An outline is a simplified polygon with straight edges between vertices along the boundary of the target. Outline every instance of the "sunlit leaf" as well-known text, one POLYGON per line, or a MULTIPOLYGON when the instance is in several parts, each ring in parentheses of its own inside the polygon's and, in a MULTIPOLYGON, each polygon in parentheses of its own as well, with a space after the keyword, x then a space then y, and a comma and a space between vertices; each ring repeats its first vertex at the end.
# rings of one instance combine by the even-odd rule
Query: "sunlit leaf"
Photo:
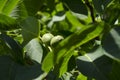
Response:
POLYGON ((79 22, 79 20, 70 12, 66 12, 66 16, 69 22, 73 25, 71 31, 74 31, 78 29, 78 30, 82 28, 83 26, 83 24, 79 22))
POLYGON ((69 54, 62 57, 62 60, 60 60, 59 64, 56 64, 55 67, 54 71, 59 75, 60 78, 61 76, 62 75, 67 71, 68 67, 68 63, 70 59, 74 53, 74 51, 70 51, 72 52, 69 52, 69 54))
POLYGON ((20 3, 14 8, 10 14, 11 17, 20 21, 26 18, 27 16, 28 18, 28 13, 25 7, 25 6, 22 2, 18 2, 20 3))
POLYGON ((0 13, 1 13, 7 1, 8 0, 0 0, 0 6, 1 4, 0 9, 0 13))
POLYGON ((77 80, 87 80, 87 77, 82 74, 79 74, 77 78, 77 80))
POLYGON ((42 64, 42 70, 46 71, 44 72, 49 72, 53 66, 55 61, 54 60, 54 53, 53 52, 49 52, 47 56, 45 58, 42 64))
POLYGON ((59 22, 65 20, 65 16, 66 17, 64 14, 59 16, 57 15, 53 16, 51 21, 48 23, 48 27, 51 28, 53 25, 54 24, 57 22, 59 22))
POLYGON ((38 62, 39 63, 41 63, 43 55, 43 53, 42 46, 40 44, 38 39, 34 39, 30 41, 25 47, 27 54, 30 58, 38 62))
POLYGON ((6 15, 9 15, 16 6, 20 0, 7 0, 6 5, 5 3, 3 10, 2 8, 2 13, 6 15))

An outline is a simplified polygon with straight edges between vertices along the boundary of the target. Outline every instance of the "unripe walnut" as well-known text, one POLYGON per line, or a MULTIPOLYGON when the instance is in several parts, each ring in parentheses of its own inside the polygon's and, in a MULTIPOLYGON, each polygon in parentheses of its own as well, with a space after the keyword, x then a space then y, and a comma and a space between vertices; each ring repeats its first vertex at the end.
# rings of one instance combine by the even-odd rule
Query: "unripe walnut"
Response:
POLYGON ((50 42, 50 45, 53 45, 59 42, 64 39, 63 36, 59 35, 58 35, 54 37, 53 37, 50 42))
POLYGON ((41 39, 43 42, 44 43, 49 43, 54 36, 50 33, 47 33, 43 35, 41 39))

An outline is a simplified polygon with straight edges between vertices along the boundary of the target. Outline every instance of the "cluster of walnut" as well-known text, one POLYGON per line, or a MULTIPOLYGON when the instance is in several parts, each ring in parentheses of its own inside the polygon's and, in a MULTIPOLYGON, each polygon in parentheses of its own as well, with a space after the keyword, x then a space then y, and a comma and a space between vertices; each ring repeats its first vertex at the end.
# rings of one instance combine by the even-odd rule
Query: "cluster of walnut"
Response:
POLYGON ((54 35, 50 33, 47 33, 43 35, 41 39, 43 43, 48 44, 50 44, 52 46, 57 43, 64 39, 64 37, 60 35, 58 35, 54 36, 54 35))

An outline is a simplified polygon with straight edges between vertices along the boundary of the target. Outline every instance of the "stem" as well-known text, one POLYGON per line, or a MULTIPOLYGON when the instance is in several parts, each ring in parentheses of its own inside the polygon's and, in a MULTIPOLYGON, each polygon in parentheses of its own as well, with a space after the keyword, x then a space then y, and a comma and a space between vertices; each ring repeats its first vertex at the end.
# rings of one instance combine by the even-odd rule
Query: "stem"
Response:
POLYGON ((85 4, 86 4, 90 11, 90 13, 92 20, 93 24, 95 21, 94 10, 92 5, 90 4, 89 0, 85 0, 85 4))

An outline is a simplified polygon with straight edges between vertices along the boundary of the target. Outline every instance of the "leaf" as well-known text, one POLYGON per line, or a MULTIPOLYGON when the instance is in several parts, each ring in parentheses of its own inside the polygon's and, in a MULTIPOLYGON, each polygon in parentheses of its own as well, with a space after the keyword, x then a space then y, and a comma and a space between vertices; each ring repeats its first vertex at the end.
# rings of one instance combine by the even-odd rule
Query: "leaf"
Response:
POLYGON ((1 14, 0 15, 0 24, 3 24, 9 26, 7 25, 12 25, 16 24, 16 20, 11 17, 1 14))
POLYGON ((39 64, 35 64, 30 66, 26 65, 28 66, 17 64, 19 63, 15 63, 11 57, 7 56, 0 56, 0 66, 1 64, 0 68, 0 72, 3 72, 1 73, 0 74, 0 79, 3 80, 25 80, 23 79, 27 80, 31 80, 36 78, 44 72, 41 70, 41 65, 39 64))
POLYGON ((111 29, 109 34, 107 35, 106 35, 105 39, 102 40, 102 44, 103 46, 102 47, 104 51, 104 55, 105 54, 113 59, 118 60, 116 61, 120 61, 120 27, 116 27, 116 28, 111 29))
POLYGON ((10 57, 6 56, 0 56, 0 66, 1 64, 0 68, 0 72, 3 72, 1 73, 0 74, 0 79, 5 80, 10 80, 10 72, 11 74, 10 70, 13 63, 12 64, 12 59, 10 57), (9 77, 8 78, 8 76, 9 76, 9 77))
POLYGON ((42 65, 42 70, 46 72, 49 72, 53 66, 55 61, 54 60, 54 53, 53 52, 49 52, 45 58, 44 59, 42 65))
POLYGON ((8 0, 0 0, 0 6, 1 4, 0 9, 0 13, 1 13, 7 1, 8 0))
POLYGON ((79 20, 70 12, 66 12, 66 16, 69 22, 73 25, 71 31, 76 31, 78 28, 78 30, 82 28, 83 26, 83 24, 79 22, 79 20))
POLYGON ((82 74, 80 74, 77 76, 77 80, 87 80, 87 77, 82 74))
POLYGON ((59 77, 60 77, 67 71, 68 67, 68 63, 70 59, 75 52, 71 51, 72 52, 68 52, 70 53, 62 57, 62 61, 61 59, 58 65, 57 63, 55 66, 55 69, 54 70, 59 77))
MULTIPOLYGON (((14 73, 11 75, 14 76, 15 74, 15 80, 25 80, 23 79, 28 80, 32 80, 39 77, 39 76, 43 74, 43 71, 41 69, 41 64, 36 64, 29 66, 25 66, 17 64, 14 64, 13 68, 12 66, 12 69, 14 73), (16 67, 16 71, 15 68, 14 67, 16 67), (16 73, 17 73, 17 74, 16 75, 16 73)), ((14 80, 13 78, 12 80, 14 80)))
POLYGON ((3 10, 2 8, 2 13, 6 15, 9 15, 16 6, 20 0, 7 0, 6 5, 5 3, 3 10))
POLYGON ((98 47, 98 48, 82 56, 79 56, 76 61, 77 67, 78 65, 78 70, 84 75, 91 78, 95 78, 97 80, 109 80, 108 77, 108 76, 110 73, 111 72, 113 59, 108 58, 110 57, 105 56, 103 52, 102 47, 98 47))
POLYGON ((26 9, 25 6, 22 1, 20 2, 19 3, 15 8, 14 8, 10 14, 11 17, 20 21, 21 21, 28 17, 28 14, 26 9))
POLYGON ((23 51, 21 46, 15 41, 10 37, 4 34, 1 34, 0 37, 6 44, 10 49, 12 51, 12 55, 16 62, 17 61, 19 63, 23 64, 24 62, 24 58, 23 60, 24 55, 23 57, 23 51))
POLYGON ((108 5, 112 0, 93 0, 93 5, 94 3, 95 8, 97 11, 97 12, 101 13, 105 10, 108 5))
POLYGON ((57 23, 66 19, 64 18, 66 17, 63 13, 63 15, 58 15, 60 16, 57 15, 53 16, 51 21, 49 22, 47 26, 50 28, 53 26, 53 23, 54 25, 56 21, 57 23))
POLYGON ((28 42, 34 38, 39 37, 40 31, 40 27, 39 23, 37 19, 33 17, 28 17, 27 19, 23 20, 20 24, 20 25, 22 28, 22 33, 24 41, 23 40, 23 45, 27 44, 28 42))
POLYGON ((27 53, 27 57, 28 56, 32 59, 38 62, 39 63, 41 63, 43 54, 43 50, 41 45, 40 44, 38 39, 32 39, 25 47, 27 53))
POLYGON ((42 2, 44 1, 40 0, 33 0, 35 1, 31 0, 8 0, 7 2, 6 0, 6 4, 4 0, 4 6, 2 2, 1 2, 3 6, 3 9, 1 5, 1 8, 2 9, 1 13, 5 15, 10 16, 13 18, 20 20, 22 20, 29 16, 35 16, 35 15, 42 5, 42 2), (32 6, 31 4, 32 2, 32 6))
POLYGON ((3 0, 5 1, 1 0, 0 2, 1 6, 0 8, 0 12, 2 15, 6 15, 8 17, 12 17, 10 18, 16 19, 20 21, 20 20, 25 18, 29 15, 27 15, 27 11, 24 4, 23 5, 23 1, 19 0, 3 0))

